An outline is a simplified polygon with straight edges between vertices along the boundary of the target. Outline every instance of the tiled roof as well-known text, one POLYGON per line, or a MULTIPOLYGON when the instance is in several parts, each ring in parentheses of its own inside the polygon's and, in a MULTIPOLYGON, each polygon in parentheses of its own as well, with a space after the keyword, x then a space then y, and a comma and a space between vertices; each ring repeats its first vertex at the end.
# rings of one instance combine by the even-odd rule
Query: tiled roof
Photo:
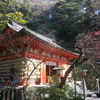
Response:
POLYGON ((25 30, 27 33, 28 34, 32 36, 45 43, 58 48, 65 50, 65 49, 58 45, 51 39, 42 35, 31 30, 26 28, 22 29, 25 30))
MULTIPOLYGON (((65 51, 66 51, 66 50, 57 44, 51 39, 42 35, 31 30, 25 27, 22 27, 22 26, 18 24, 13 21, 12 22, 7 24, 8 26, 9 27, 18 33, 15 34, 20 33, 23 31, 27 34, 37 39, 38 40, 43 42, 54 47, 61 49, 65 51)), ((76 55, 78 55, 78 54, 68 51, 66 52, 72 53, 76 55)))
POLYGON ((30 35, 38 39, 38 40, 42 40, 41 41, 53 46, 61 49, 65 50, 65 49, 58 45, 51 39, 42 35, 31 30, 27 28, 23 27, 22 26, 18 24, 13 21, 11 22, 13 23, 7 23, 8 27, 9 27, 14 30, 14 31, 19 32, 24 30, 26 34, 30 35))

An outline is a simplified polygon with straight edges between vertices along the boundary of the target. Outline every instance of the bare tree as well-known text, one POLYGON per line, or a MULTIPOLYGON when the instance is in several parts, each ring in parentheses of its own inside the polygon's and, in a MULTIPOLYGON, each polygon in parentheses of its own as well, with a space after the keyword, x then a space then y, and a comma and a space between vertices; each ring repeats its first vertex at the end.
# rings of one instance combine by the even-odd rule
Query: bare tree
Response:
POLYGON ((80 52, 79 57, 76 59, 73 58, 72 62, 70 63, 72 63, 69 68, 65 73, 64 77, 61 77, 61 81, 58 87, 59 88, 63 88, 63 87, 65 84, 67 78, 70 72, 78 65, 79 65, 88 60, 87 57, 82 56, 84 55, 82 49, 84 47, 79 48, 77 47, 80 52))
POLYGON ((68 70, 66 71, 65 76, 61 78, 61 81, 58 87, 61 88, 63 88, 64 83, 65 85, 66 79, 71 71, 72 71, 72 68, 73 70, 76 66, 81 65, 85 63, 90 64, 95 71, 98 76, 100 77, 100 73, 99 75, 100 70, 97 65, 97 60, 100 60, 100 50, 99 52, 100 48, 100 32, 92 32, 91 34, 91 32, 87 34, 80 34, 76 39, 76 43, 75 48, 79 51, 79 55, 78 59, 74 60, 74 57, 72 63, 68 70))
MULTIPOLYGON (((79 46, 85 43, 85 45, 83 49, 85 53, 86 54, 84 55, 88 57, 88 62, 85 63, 87 63, 91 65, 92 65, 92 66, 96 71, 96 67, 93 66, 97 65, 97 63, 100 59, 100 40, 99 42, 100 38, 100 32, 99 31, 97 32, 93 32, 86 34, 82 34, 78 37, 80 37, 80 39, 77 39, 77 43, 79 43, 77 45, 79 46)), ((98 73, 97 70, 96 72, 98 73)))

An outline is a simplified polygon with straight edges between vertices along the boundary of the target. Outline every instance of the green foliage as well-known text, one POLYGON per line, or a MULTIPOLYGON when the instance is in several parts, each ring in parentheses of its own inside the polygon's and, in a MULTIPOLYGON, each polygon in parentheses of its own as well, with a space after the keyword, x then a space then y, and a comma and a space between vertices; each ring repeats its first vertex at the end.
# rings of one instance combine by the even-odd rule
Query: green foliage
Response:
POLYGON ((0 19, 1 17, 0 22, 0 30, 2 33, 2 29, 3 30, 5 26, 8 21, 7 18, 9 18, 18 23, 23 25, 29 22, 27 21, 24 19, 23 20, 24 15, 20 12, 16 12, 14 13, 10 13, 4 14, 0 13, 0 19))
POLYGON ((44 22, 43 19, 38 19, 35 21, 30 21, 30 22, 26 24, 26 26, 33 30, 35 30, 44 22))
POLYGON ((83 100, 80 96, 76 96, 76 99, 75 99, 74 92, 73 90, 68 87, 70 86, 64 86, 64 88, 62 89, 54 87, 51 87, 37 88, 36 92, 35 90, 32 97, 34 99, 32 100, 83 100))
POLYGON ((10 13, 6 14, 6 17, 11 19, 18 23, 23 24, 25 24, 29 22, 24 19, 23 18, 24 15, 20 12, 16 12, 14 13, 10 13))
POLYGON ((38 28, 39 24, 40 23, 36 22, 32 21, 34 22, 30 22, 26 24, 26 26, 33 30, 36 30, 38 28))
POLYGON ((2 31, 5 27, 5 26, 8 21, 6 20, 1 20, 0 23, 0 32, 2 32, 2 31))
POLYGON ((28 16, 32 14, 32 11, 30 6, 23 4, 23 6, 22 4, 20 8, 19 6, 19 11, 21 12, 26 16, 28 16))
POLYGON ((16 7, 16 1, 14 0, 1 0, 0 3, 0 32, 2 32, 2 30, 3 30, 5 26, 8 21, 7 22, 7 17, 8 17, 17 22, 21 24, 26 24, 27 22, 27 21, 23 19, 23 14, 20 12, 15 11, 17 10, 16 7))
POLYGON ((53 75, 52 78, 53 82, 52 85, 57 87, 59 85, 60 81, 59 82, 60 78, 60 77, 56 75, 53 75))
POLYGON ((76 80, 79 81, 81 80, 83 75, 82 72, 82 67, 76 67, 73 71, 72 76, 74 80, 74 77, 76 77, 76 80))
POLYGON ((39 99, 38 97, 38 100, 63 100, 67 99, 66 96, 65 92, 64 91, 64 90, 58 88, 51 87, 47 88, 43 88, 39 89, 36 91, 37 93, 36 92, 37 96, 41 95, 39 99))
MULTIPOLYGON (((96 76, 98 76, 94 69, 93 69, 91 65, 85 64, 84 64, 82 68, 82 66, 78 66, 75 68, 73 74, 72 72, 72 77, 73 79, 76 78, 76 81, 81 81, 83 77, 83 73, 82 70, 87 70, 86 74, 85 78, 84 76, 86 82, 87 88, 87 89, 92 90, 96 89, 95 88, 95 82, 96 76), (74 72, 75 72, 75 73, 74 74, 74 72)), ((98 70, 99 70, 99 69, 98 68, 98 70)))
MULTIPOLYGON (((2 31, 4 28, 7 22, 7 20, 5 18, 4 14, 0 13, 0 32, 2 32, 2 31)), ((2 33, 0 33, 0 34, 1 34, 2 33)))
POLYGON ((0 12, 4 14, 10 12, 14 12, 16 9, 15 10, 16 6, 16 1, 14 0, 1 0, 0 3, 0 12))
POLYGON ((69 87, 68 85, 64 85, 63 91, 64 90, 67 96, 68 97, 72 99, 73 97, 74 99, 75 94, 74 90, 69 87))
POLYGON ((52 26, 51 28, 57 31, 54 33, 57 35, 58 41, 60 40, 64 40, 65 42, 70 43, 70 44, 75 42, 74 40, 77 35, 81 33, 88 32, 91 27, 90 26, 91 20, 90 15, 91 14, 86 11, 85 13, 83 12, 82 11, 83 8, 88 6, 85 4, 85 0, 81 0, 82 1, 76 0, 62 0, 55 5, 55 8, 51 9, 53 10, 53 15, 51 16, 53 16, 51 20, 51 26, 52 26), (84 1, 84 3, 82 2, 84 1))
MULTIPOLYGON (((93 68, 89 68, 87 73, 86 80, 87 86, 89 90, 94 90, 95 88, 95 80, 96 76, 95 72, 93 68)), ((91 66, 90 65, 90 67, 91 67, 91 66)))
POLYGON ((31 95, 28 95, 28 100, 31 100, 29 99, 33 100, 81 100, 83 99, 79 96, 76 97, 76 99, 75 99, 75 95, 74 90, 69 87, 68 85, 64 85, 63 89, 57 88, 57 84, 59 83, 59 77, 58 77, 54 75, 52 78, 54 80, 51 86, 49 87, 39 87, 33 91, 31 91, 31 95))
POLYGON ((2 13, 6 12, 5 6, 6 8, 6 3, 5 3, 1 1, 0 2, 0 13, 2 13))
POLYGON ((77 96, 75 99, 75 97, 71 100, 85 100, 81 98, 83 97, 77 96))
POLYGON ((59 32, 64 33, 68 36, 68 35, 75 34, 77 32, 81 31, 77 25, 83 23, 87 17, 85 17, 85 14, 79 10, 83 9, 83 7, 81 7, 80 3, 75 2, 77 1, 73 2, 68 2, 64 1, 64 2, 59 3, 54 10, 55 10, 55 12, 53 16, 54 16, 52 20, 54 23, 53 23, 56 29, 58 29, 59 32))
POLYGON ((45 20, 44 16, 41 15, 37 17, 36 20, 30 21, 30 22, 26 24, 26 26, 33 30, 37 30, 38 27, 42 25, 45 21, 45 20))

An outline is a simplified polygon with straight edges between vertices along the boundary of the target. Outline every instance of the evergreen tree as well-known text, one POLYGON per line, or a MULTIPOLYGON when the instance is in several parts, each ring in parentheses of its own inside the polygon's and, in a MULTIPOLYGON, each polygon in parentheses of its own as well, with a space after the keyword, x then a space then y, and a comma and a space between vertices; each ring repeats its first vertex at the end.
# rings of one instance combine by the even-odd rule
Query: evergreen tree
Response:
POLYGON ((7 22, 7 18, 9 18, 19 23, 20 24, 27 24, 25 23, 29 22, 24 19, 24 15, 20 12, 16 11, 19 9, 18 6, 18 5, 15 0, 1 0, 0 3, 0 32, 2 32, 2 30, 3 30, 5 26, 8 21, 7 22))
POLYGON ((86 32, 90 29, 90 25, 91 21, 90 12, 88 12, 88 8, 86 7, 90 4, 85 2, 87 1, 81 0, 82 1, 74 0, 62 0, 58 3, 57 3, 53 10, 53 13, 51 21, 52 26, 51 28, 55 30, 56 30, 56 31, 55 35, 56 34, 58 38, 58 42, 60 40, 64 40, 65 42, 70 43, 72 42, 74 45, 75 40, 74 42, 74 39, 78 34, 86 32))

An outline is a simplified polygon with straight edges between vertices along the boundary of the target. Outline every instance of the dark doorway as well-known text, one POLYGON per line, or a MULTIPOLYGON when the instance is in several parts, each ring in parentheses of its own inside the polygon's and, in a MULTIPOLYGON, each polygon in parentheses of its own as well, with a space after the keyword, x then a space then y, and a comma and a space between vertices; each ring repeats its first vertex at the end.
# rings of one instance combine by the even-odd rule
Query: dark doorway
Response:
POLYGON ((52 77, 54 75, 56 75, 56 70, 54 70, 52 69, 56 66, 46 65, 46 82, 48 83, 52 83, 53 82, 52 77))

